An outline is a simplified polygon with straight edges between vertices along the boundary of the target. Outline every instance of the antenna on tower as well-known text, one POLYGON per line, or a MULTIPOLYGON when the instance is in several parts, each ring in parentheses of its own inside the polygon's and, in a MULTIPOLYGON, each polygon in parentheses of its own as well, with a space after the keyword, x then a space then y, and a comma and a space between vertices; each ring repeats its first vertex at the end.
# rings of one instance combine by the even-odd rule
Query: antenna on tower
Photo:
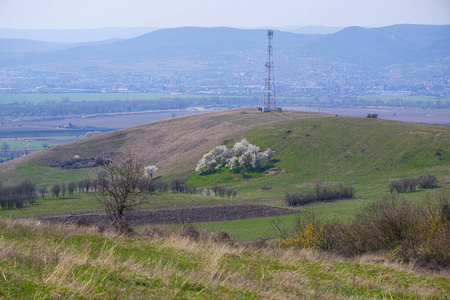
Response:
POLYGON ((263 110, 264 112, 273 110, 277 110, 276 103, 276 92, 274 78, 273 50, 272 45, 273 31, 268 29, 267 33, 268 41, 267 57, 267 61, 265 65, 266 67, 265 92, 264 99, 264 105, 263 110))

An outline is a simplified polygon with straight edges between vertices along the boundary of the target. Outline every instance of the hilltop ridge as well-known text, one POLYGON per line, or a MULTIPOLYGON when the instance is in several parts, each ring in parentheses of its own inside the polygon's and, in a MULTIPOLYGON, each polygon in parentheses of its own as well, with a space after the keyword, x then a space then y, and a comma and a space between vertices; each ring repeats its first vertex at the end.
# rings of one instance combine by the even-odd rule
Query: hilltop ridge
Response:
POLYGON ((308 112, 290 112, 262 114, 254 108, 253 110, 242 110, 224 111, 201 114, 189 117, 180 117, 153 122, 126 128, 85 139, 46 149, 31 154, 2 164, 2 169, 10 171, 20 166, 31 165, 50 167, 56 163, 73 159, 76 154, 82 158, 96 157, 105 153, 134 151, 140 156, 145 158, 147 163, 158 164, 163 172, 169 174, 176 170, 183 170, 189 167, 193 170, 194 163, 206 152, 224 140, 235 137, 243 137, 245 132, 262 124, 285 122, 302 118, 321 117, 328 117, 328 115, 308 112))
POLYGON ((288 111, 267 113, 261 113, 255 109, 246 109, 206 113, 169 119, 126 128, 44 150, 1 164, 0 180, 8 182, 29 179, 41 184, 51 184, 56 179, 65 181, 86 177, 86 169, 79 170, 61 169, 61 165, 77 156, 83 159, 94 159, 105 153, 117 153, 133 151, 140 156, 145 164, 158 165, 159 174, 164 179, 176 178, 187 179, 190 184, 201 186, 219 184, 238 186, 250 197, 260 195, 262 186, 274 186, 272 190, 265 192, 265 196, 276 197, 301 187, 305 187, 317 180, 366 186, 369 181, 374 191, 378 189, 386 190, 391 179, 430 174, 438 175, 444 183, 449 181, 450 159, 450 126, 433 125, 341 116, 317 113, 288 111), (245 180, 237 174, 222 172, 208 176, 197 176, 194 170, 199 159, 217 145, 234 143, 245 137, 252 143, 263 148, 272 148, 277 152, 273 165, 263 174, 256 173, 245 180))

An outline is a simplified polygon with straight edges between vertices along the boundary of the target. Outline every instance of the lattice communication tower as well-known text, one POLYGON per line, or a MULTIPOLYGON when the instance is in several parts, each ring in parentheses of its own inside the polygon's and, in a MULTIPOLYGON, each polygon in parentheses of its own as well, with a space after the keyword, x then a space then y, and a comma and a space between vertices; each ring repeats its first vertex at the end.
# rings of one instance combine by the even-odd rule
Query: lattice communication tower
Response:
POLYGON ((267 34, 268 38, 267 61, 265 65, 266 67, 265 91, 264 100, 264 108, 266 108, 270 111, 271 110, 277 110, 276 103, 276 92, 274 78, 273 50, 272 45, 273 31, 268 29, 267 34))

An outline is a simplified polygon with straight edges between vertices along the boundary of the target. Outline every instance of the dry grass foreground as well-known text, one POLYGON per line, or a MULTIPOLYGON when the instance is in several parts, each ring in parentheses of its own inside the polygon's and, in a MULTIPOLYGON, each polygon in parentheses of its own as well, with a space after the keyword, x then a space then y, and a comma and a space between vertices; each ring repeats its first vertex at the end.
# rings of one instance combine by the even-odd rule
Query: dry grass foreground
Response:
POLYGON ((380 256, 363 256, 353 260, 347 260, 312 250, 300 250, 282 251, 262 243, 245 244, 233 242, 224 233, 214 235, 187 228, 174 232, 161 228, 127 237, 108 232, 101 233, 93 227, 50 226, 36 221, 2 219, 0 225, 0 298, 118 298, 122 299, 177 298, 239 299, 246 298, 300 299, 386 298, 393 299, 444 299, 450 296, 450 275, 448 271, 435 274, 408 266, 389 263, 380 256))

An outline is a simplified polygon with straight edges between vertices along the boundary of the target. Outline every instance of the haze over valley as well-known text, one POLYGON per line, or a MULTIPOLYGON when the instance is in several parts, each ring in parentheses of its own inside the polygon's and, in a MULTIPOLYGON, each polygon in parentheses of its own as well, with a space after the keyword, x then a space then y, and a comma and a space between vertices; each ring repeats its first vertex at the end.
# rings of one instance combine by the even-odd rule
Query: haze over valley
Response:
MULTIPOLYGON (((210 28, 185 27, 157 30, 131 39, 98 41, 86 44, 62 44, 16 39, 0 39, 0 88, 2 93, 59 93, 78 92, 105 93, 116 92, 167 93, 219 95, 261 95, 264 84, 267 40, 265 30, 250 30, 231 28, 210 28)), ((281 31, 275 31, 273 44, 277 89, 279 97, 317 97, 336 98, 375 95, 397 96, 412 95, 445 97, 449 95, 449 55, 450 26, 414 25, 396 25, 378 28, 349 27, 330 34, 304 34, 281 31)))

